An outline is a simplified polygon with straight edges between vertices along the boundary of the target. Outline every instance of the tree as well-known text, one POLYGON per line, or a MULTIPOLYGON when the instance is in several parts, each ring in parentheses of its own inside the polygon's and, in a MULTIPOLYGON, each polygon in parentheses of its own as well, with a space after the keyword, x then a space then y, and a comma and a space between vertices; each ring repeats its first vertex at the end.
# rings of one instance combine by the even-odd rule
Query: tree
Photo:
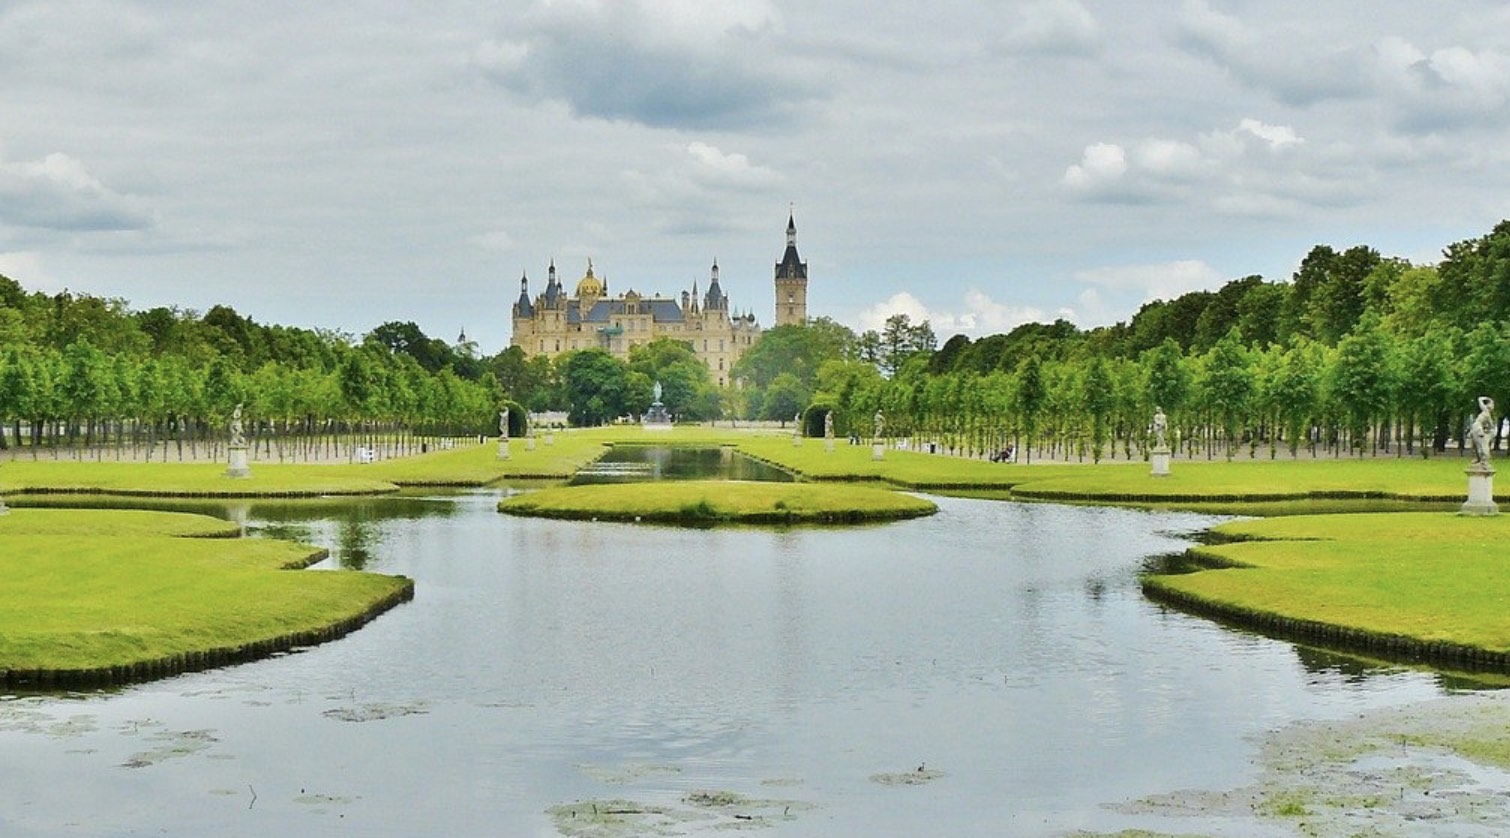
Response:
POLYGON ((1184 355, 1173 338, 1167 338, 1157 347, 1144 353, 1141 359, 1147 382, 1147 391, 1153 407, 1162 407, 1168 414, 1178 411, 1185 405, 1191 386, 1191 374, 1184 355))
POLYGON ((1445 330, 1431 330, 1402 345, 1399 398, 1411 432, 1407 438, 1407 445, 1413 446, 1419 437, 1422 456, 1428 456, 1431 450, 1444 450, 1447 437, 1452 433, 1451 418, 1463 388, 1455 366, 1456 346, 1461 341, 1461 333, 1454 328, 1445 330), (1427 444, 1428 432, 1432 443, 1427 444))
POLYGON ((569 406, 569 419, 577 426, 590 426, 603 424, 629 412, 629 366, 600 348, 590 348, 563 355, 562 375, 569 406))
POLYGON ((936 345, 936 337, 928 320, 914 326, 910 316, 904 313, 898 313, 888 317, 875 343, 877 350, 877 361, 883 373, 890 377, 894 376, 906 361, 916 353, 931 353, 936 345))
POLYGON ((1092 423, 1091 436, 1091 449, 1093 461, 1099 462, 1106 439, 1108 419, 1115 405, 1116 394, 1104 359, 1098 356, 1091 359, 1086 367, 1083 382, 1083 406, 1092 423))
MULTIPOLYGON (((1349 421, 1349 430, 1353 449, 1360 452, 1368 440, 1368 429, 1387 416, 1393 404, 1396 387, 1394 348, 1387 334, 1380 328, 1377 315, 1372 314, 1362 320, 1339 342, 1330 385, 1331 394, 1349 421)), ((1376 438, 1374 444, 1376 449, 1380 441, 1376 438)))
POLYGON ((1031 449, 1038 414, 1043 408, 1046 401, 1047 389, 1043 378, 1041 365, 1035 355, 1031 355, 1023 360, 1017 371, 1017 410, 1022 419, 1024 432, 1028 440, 1028 445, 1024 450, 1026 462, 1031 463, 1031 449))
POLYGON ((778 420, 784 422, 796 415, 806 407, 810 400, 810 390, 792 373, 782 373, 775 378, 767 389, 762 405, 761 419, 778 420))
POLYGON ((1219 417, 1227 459, 1232 459, 1238 436, 1238 430, 1254 391, 1254 378, 1249 354, 1243 346, 1239 332, 1234 326, 1205 356, 1205 372, 1201 389, 1210 409, 1219 417))

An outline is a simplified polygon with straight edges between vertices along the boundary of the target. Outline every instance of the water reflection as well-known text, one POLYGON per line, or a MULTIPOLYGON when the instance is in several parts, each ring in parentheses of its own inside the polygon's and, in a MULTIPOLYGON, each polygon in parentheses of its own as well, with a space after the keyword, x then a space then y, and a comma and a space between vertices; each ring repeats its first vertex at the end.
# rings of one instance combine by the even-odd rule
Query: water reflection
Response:
POLYGON ((717 447, 694 447, 651 445, 617 445, 608 449, 605 454, 578 473, 571 481, 572 485, 649 480, 735 480, 781 482, 792 482, 796 478, 790 473, 742 454, 731 446, 717 447))
MULTIPOLYGON (((1441 693, 1441 683, 1428 673, 1358 664, 1162 608, 1141 597, 1137 580, 1144 557, 1180 551, 1180 534, 1215 522, 1203 515, 940 499, 940 515, 887 526, 848 530, 698 530, 512 518, 493 510, 500 491, 479 491, 328 503, 253 503, 242 512, 252 533, 294 532, 339 554, 338 563, 414 577, 417 599, 340 641, 287 657, 135 687, 113 696, 0 703, 0 833, 26 836, 68 831, 70 824, 110 824, 112 833, 549 835, 548 807, 577 800, 614 798, 672 807, 695 788, 792 799, 820 808, 774 826, 771 834, 1051 834, 1062 830, 1148 827, 1101 804, 1179 788, 1233 787, 1251 777, 1252 736, 1294 718, 1340 718, 1367 706, 1405 703, 1441 693), (869 779, 924 764, 946 775, 924 787, 896 789, 869 779), (145 754, 167 755, 141 768, 122 768, 145 754)), ((690 834, 715 827, 690 820, 678 828, 690 834)))

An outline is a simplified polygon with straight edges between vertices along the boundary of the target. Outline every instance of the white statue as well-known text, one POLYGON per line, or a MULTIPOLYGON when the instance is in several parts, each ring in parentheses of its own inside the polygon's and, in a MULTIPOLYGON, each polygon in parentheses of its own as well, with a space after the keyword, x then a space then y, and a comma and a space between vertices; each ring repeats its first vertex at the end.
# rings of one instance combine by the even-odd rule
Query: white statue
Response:
POLYGON ((245 447, 246 443, 242 421, 242 404, 238 402, 233 411, 229 426, 231 447, 245 447))
POLYGON ((878 439, 882 438, 885 426, 883 411, 878 409, 874 416, 874 420, 875 438, 878 439))
POLYGON ((1167 418, 1162 409, 1162 407, 1156 406, 1156 411, 1153 418, 1152 429, 1155 439, 1155 447, 1160 449, 1167 447, 1166 439, 1167 423, 1167 418))
POLYGON ((829 411, 825 413, 824 426, 824 435, 826 439, 833 439, 834 435, 833 411, 829 411))
POLYGON ((507 408, 499 412, 499 429, 501 438, 508 438, 509 434, 509 409, 507 408))
POLYGON ((1488 466, 1490 459, 1490 447, 1495 437, 1494 403, 1491 397, 1481 396, 1477 399, 1481 411, 1471 422, 1468 428, 1468 436, 1473 448, 1474 464, 1488 466))
POLYGON ((654 382, 653 389, 653 403, 660 403, 662 398, 663 390, 661 382, 658 380, 654 382))

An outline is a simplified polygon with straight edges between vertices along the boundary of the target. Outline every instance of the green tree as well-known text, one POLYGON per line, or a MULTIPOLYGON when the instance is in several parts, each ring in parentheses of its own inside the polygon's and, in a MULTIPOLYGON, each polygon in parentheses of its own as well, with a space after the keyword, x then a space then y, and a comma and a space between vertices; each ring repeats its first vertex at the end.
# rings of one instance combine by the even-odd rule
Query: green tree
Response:
POLYGON ((762 405, 761 418, 786 422, 803 410, 810 401, 811 392, 793 373, 781 373, 768 386, 762 405))
POLYGON ((579 426, 591 426, 603 424, 629 412, 629 366, 598 347, 565 354, 562 375, 568 400, 570 421, 579 426))
POLYGON ((1244 347, 1238 330, 1234 326, 1206 355, 1201 389, 1210 409, 1219 419, 1227 459, 1231 460, 1239 437, 1239 431, 1254 392, 1254 377, 1250 355, 1244 347))
POLYGON ((1024 433, 1028 441, 1027 446, 1022 448, 1026 462, 1031 463, 1031 452, 1038 416, 1047 402, 1047 386, 1044 380, 1041 364, 1035 355, 1030 355, 1023 360, 1016 373, 1017 383, 1017 410, 1021 418, 1024 433))
MULTIPOLYGON (((1348 428, 1353 450, 1360 452, 1368 442, 1370 428, 1388 416, 1392 407, 1396 389, 1396 380, 1394 348, 1387 334, 1381 329, 1376 314, 1362 320, 1338 343, 1336 359, 1331 371, 1330 393, 1348 420, 1348 428)), ((1376 450, 1380 441, 1376 433, 1374 443, 1376 450)))

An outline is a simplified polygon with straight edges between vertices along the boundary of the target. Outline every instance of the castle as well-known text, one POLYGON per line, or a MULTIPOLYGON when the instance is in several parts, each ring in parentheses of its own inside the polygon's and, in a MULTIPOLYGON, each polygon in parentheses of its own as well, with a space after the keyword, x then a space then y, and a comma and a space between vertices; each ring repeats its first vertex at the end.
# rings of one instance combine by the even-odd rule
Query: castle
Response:
MULTIPOLYGON (((529 356, 555 357, 566 352, 596 347, 626 361, 632 348, 663 338, 686 342, 708 369, 717 386, 729 386, 733 364, 757 341, 762 331, 753 314, 731 314, 730 300, 721 287, 717 262, 713 263, 707 292, 699 298, 697 286, 680 294, 680 300, 658 296, 645 297, 633 290, 610 298, 607 277, 597 277, 590 259, 584 276, 577 283, 574 294, 567 296, 552 260, 545 290, 531 301, 527 275, 521 277, 519 296, 512 309, 512 345, 519 347, 529 356)), ((795 217, 789 216, 786 251, 775 267, 776 325, 799 324, 806 321, 807 264, 797 255, 795 217)))

